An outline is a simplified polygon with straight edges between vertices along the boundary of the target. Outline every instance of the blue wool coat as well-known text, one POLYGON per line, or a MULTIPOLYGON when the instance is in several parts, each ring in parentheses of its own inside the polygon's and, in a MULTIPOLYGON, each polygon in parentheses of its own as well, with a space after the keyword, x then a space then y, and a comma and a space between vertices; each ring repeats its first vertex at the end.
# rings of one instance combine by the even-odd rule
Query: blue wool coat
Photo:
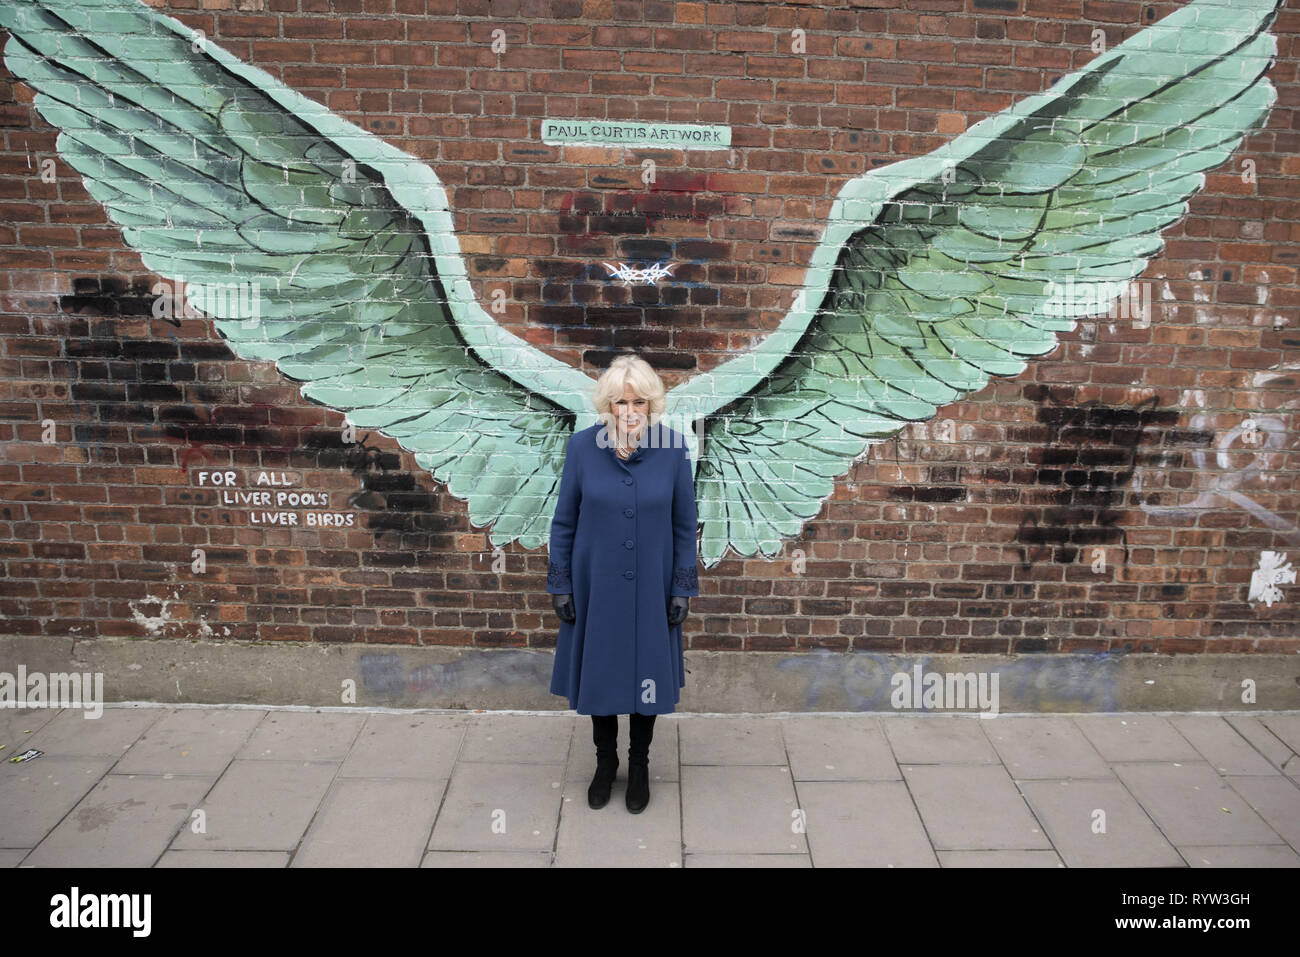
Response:
POLYGON ((679 700, 685 674, 680 624, 670 629, 667 623, 669 596, 697 596, 697 516, 690 456, 683 435, 659 422, 647 425, 638 448, 625 460, 619 459, 602 421, 569 437, 549 539, 548 594, 572 594, 577 620, 560 624, 550 692, 568 697, 571 708, 584 715, 671 713, 679 700))

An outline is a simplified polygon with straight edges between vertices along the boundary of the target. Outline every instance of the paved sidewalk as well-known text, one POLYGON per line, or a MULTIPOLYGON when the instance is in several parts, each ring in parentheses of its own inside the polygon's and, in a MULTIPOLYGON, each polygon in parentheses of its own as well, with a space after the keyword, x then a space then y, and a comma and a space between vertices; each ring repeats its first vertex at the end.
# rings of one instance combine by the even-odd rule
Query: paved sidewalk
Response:
POLYGON ((595 812, 587 807, 586 790, 596 763, 589 718, 568 713, 487 713, 109 704, 97 720, 77 709, 0 712, 0 866, 432 866, 728 866, 761 867, 854 866, 1300 866, 1300 713, 1000 716, 989 721, 966 715, 673 715, 659 717, 651 750, 651 800, 643 814, 631 816, 624 807, 628 718, 620 716, 620 768, 609 805, 595 812), (37 747, 45 756, 16 765, 7 758, 37 747))

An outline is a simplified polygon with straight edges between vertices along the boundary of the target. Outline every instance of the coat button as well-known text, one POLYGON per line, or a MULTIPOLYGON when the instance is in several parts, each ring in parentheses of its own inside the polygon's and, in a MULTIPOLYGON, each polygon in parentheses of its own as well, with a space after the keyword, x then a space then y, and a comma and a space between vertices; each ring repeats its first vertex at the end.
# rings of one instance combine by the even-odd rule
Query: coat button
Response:
POLYGON ((634 573, 630 570, 624 572, 624 577, 627 579, 632 579, 634 573))
POLYGON ((634 480, 629 477, 625 477, 623 481, 624 485, 632 485, 634 480))
POLYGON ((625 548, 629 549, 633 548, 633 544, 634 544, 632 540, 625 540, 624 544, 625 548))
POLYGON ((630 518, 633 517, 634 513, 633 509, 629 508, 625 508, 624 511, 625 516, 630 518))

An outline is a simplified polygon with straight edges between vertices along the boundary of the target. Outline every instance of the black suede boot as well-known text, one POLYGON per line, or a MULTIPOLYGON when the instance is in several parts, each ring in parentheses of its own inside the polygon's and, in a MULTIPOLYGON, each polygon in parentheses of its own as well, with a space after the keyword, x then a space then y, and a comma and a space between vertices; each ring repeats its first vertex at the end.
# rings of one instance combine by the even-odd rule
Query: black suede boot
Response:
POLYGON ((592 715, 593 737, 597 753, 597 767, 588 792, 589 807, 596 810, 606 805, 610 797, 612 783, 615 778, 619 762, 617 753, 618 717, 618 715, 592 715))
POLYGON ((647 806, 649 798, 648 769, 648 752, 653 736, 653 730, 656 714, 646 715, 633 712, 630 716, 630 744, 628 754, 628 781, 625 799, 627 809, 632 813, 640 813, 647 806))

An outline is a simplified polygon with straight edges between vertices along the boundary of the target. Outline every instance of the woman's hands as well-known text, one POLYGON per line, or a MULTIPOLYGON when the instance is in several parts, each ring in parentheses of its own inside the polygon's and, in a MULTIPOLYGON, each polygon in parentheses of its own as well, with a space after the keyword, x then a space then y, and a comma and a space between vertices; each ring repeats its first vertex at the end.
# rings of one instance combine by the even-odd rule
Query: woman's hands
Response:
POLYGON ((576 614, 574 608, 572 594, 553 594, 552 597, 553 608, 559 618, 566 623, 573 623, 576 619, 576 614))
MULTIPOLYGON (((569 594, 552 594, 553 609, 562 622, 571 623, 577 619, 573 604, 573 596, 569 594)), ((671 628, 681 624, 687 616, 689 611, 689 598, 684 596, 671 596, 668 611, 668 623, 671 628)))
POLYGON ((687 616, 689 609, 689 598, 685 596, 671 596, 668 612, 668 623, 671 628, 681 624, 687 616))

